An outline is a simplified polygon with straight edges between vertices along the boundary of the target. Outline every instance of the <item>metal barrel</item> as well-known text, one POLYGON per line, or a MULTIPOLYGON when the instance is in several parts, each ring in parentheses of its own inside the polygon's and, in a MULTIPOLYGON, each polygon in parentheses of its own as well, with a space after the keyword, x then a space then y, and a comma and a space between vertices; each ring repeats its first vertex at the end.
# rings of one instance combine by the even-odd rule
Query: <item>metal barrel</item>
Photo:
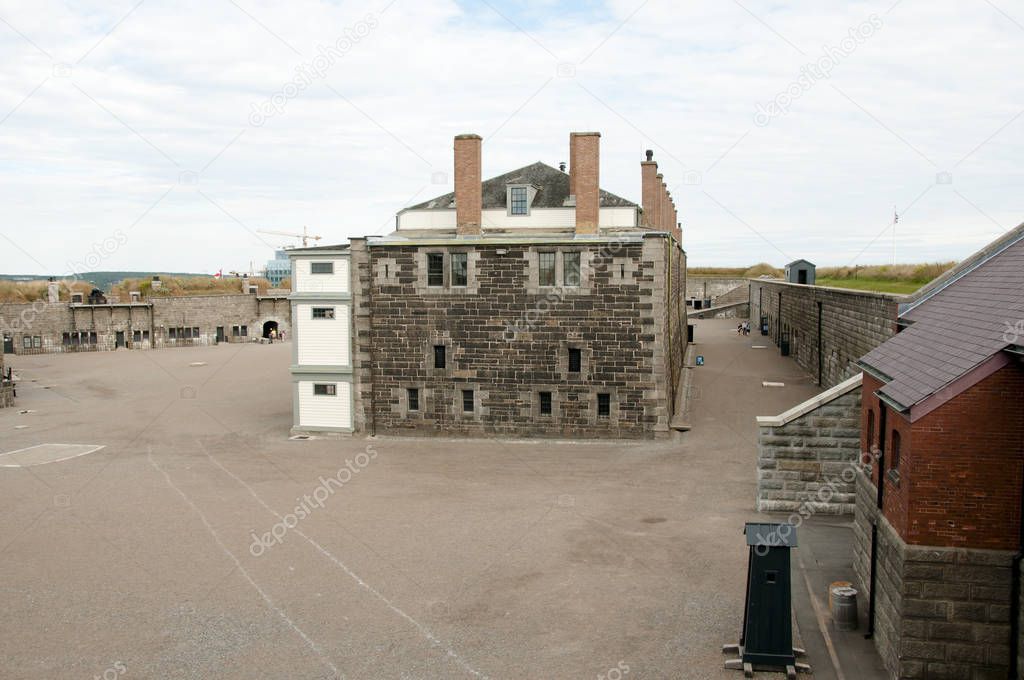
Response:
POLYGON ((838 630, 856 630, 858 626, 857 597, 857 590, 848 586, 841 586, 831 589, 832 617, 838 630))

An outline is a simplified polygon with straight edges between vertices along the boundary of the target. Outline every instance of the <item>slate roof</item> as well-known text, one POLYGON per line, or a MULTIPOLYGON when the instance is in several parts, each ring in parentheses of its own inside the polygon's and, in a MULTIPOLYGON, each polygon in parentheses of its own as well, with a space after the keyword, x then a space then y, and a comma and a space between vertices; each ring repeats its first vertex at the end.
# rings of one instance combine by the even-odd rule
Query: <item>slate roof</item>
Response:
POLYGON ((1024 320, 1024 224, 1014 230, 1015 237, 1003 237, 981 251, 989 254, 987 259, 967 258, 973 267, 961 268, 958 277, 947 278, 944 285, 930 290, 930 296, 922 300, 901 318, 911 325, 863 357, 858 362, 870 372, 880 373, 891 379, 878 392, 908 409, 934 394, 999 352, 1014 344, 1024 345, 1024 337, 1015 337, 1011 330, 1024 320))
MULTIPOLYGON (((507 193, 506 189, 508 184, 533 184, 538 190, 531 207, 536 208, 548 208, 563 207, 569 195, 569 175, 542 162, 537 162, 487 180, 482 183, 482 209, 507 209, 507 193)), ((454 191, 407 208, 406 210, 441 209, 451 208, 455 197, 454 191)), ((600 189, 600 207, 635 207, 637 204, 600 189)))

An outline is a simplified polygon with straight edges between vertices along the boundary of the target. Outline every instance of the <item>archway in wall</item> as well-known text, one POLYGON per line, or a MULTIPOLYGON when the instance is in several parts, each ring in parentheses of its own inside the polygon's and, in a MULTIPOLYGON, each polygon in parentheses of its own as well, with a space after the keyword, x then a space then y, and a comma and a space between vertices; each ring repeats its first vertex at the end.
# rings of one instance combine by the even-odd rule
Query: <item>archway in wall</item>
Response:
POLYGON ((269 338, 272 331, 278 331, 278 321, 271 321, 264 322, 263 326, 262 337, 265 338, 269 338))

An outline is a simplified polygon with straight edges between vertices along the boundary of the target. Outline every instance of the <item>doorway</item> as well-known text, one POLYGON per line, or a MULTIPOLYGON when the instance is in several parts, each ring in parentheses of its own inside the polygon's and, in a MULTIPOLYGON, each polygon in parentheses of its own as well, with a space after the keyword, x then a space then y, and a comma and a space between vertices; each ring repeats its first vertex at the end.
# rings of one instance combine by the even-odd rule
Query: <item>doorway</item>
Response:
POLYGON ((278 322, 274 321, 268 321, 263 324, 262 338, 271 338, 271 331, 278 331, 278 322))
POLYGON ((225 341, 225 337, 224 326, 216 326, 216 343, 220 343, 225 341))
POLYGON ((125 347, 125 333, 122 331, 117 331, 115 341, 115 349, 125 347))
POLYGON ((14 354, 14 349, 13 336, 5 334, 3 336, 3 354, 14 354))

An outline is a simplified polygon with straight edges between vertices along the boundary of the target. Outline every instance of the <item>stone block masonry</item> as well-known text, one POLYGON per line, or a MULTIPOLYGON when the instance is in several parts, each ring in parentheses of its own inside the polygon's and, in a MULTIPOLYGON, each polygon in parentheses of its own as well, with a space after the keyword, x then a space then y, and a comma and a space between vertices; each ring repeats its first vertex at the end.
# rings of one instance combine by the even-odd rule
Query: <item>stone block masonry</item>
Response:
POLYGON ((853 514, 855 502, 855 477, 860 451, 861 378, 860 374, 776 417, 759 417, 757 509, 763 512, 782 512, 797 513, 804 517, 816 514, 853 514))
POLYGON ((0 348, 0 408, 10 407, 14 405, 14 383, 6 381, 6 370, 4 364, 4 356, 0 348))
POLYGON ((750 308, 752 327, 756 334, 761 317, 768 317, 769 335, 778 346, 784 337, 789 338, 791 357, 824 387, 830 387, 860 372, 854 362, 895 334, 898 305, 905 296, 788 283, 774 280, 750 279, 750 308))
POLYGON ((685 341, 685 262, 681 248, 664 234, 615 240, 604 239, 537 241, 446 240, 428 244, 376 243, 354 238, 351 245, 357 430, 394 434, 490 435, 647 438, 668 430, 685 341), (566 253, 580 256, 580 286, 564 285, 566 253), (538 283, 539 254, 555 262, 556 286, 538 283), (451 285, 451 258, 464 255, 468 270, 465 286, 451 285), (433 286, 423 272, 431 256, 443 265, 443 279, 433 286), (444 366, 434 366, 434 347, 443 347, 444 366), (578 352, 579 370, 570 369, 569 352, 578 352), (418 396, 410 402, 410 389, 418 396))
POLYGON ((959 680, 1002 680, 1007 677, 1009 665, 1011 571, 1014 553, 1010 551, 918 546, 905 543, 876 508, 876 488, 864 471, 858 471, 856 482, 857 506, 854 528, 854 568, 862 597, 870 597, 872 525, 877 525, 877 554, 875 588, 875 642, 885 665, 894 678, 907 679, 955 678, 959 680))

